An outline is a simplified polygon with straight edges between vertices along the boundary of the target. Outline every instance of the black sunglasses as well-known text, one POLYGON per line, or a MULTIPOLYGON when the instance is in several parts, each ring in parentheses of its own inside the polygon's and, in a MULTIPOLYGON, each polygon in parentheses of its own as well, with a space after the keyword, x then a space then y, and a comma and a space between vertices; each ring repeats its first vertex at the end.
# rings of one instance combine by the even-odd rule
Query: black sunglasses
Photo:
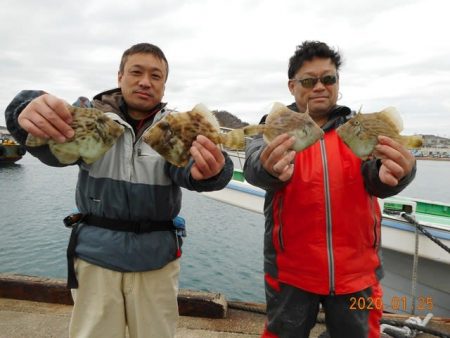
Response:
POLYGON ((303 86, 302 87, 310 89, 315 87, 314 86, 320 81, 324 86, 330 85, 334 85, 337 81, 337 75, 326 75, 319 78, 313 78, 295 79, 295 78, 290 81, 295 81, 301 84, 303 86))

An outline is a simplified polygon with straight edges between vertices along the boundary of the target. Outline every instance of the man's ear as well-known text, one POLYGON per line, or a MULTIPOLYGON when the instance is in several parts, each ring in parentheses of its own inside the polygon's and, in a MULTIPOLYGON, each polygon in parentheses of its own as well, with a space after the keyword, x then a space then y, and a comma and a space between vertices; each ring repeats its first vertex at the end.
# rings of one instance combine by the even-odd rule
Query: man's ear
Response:
POLYGON ((121 80, 123 75, 119 70, 118 73, 118 86, 120 89, 121 85, 121 80))
POLYGON ((288 83, 288 87, 291 94, 294 95, 294 89, 295 83, 294 81, 290 81, 289 79, 288 83))

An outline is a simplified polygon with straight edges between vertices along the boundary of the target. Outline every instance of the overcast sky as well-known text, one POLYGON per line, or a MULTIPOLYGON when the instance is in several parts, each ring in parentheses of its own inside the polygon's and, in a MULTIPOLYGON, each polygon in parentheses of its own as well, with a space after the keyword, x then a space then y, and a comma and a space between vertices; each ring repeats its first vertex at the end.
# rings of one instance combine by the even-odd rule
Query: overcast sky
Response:
POLYGON ((358 0, 282 1, 233 0, 221 1, 195 0, 129 0, 125 1, 83 0, 69 2, 57 0, 0 0, 0 125, 4 125, 4 109, 21 89, 43 89, 72 103, 78 96, 91 97, 100 92, 117 86, 117 71, 122 52, 135 43, 150 42, 162 48, 169 62, 170 72, 164 99, 170 106, 179 110, 188 110, 201 101, 211 109, 227 110, 247 122, 258 122, 265 108, 276 100, 289 105, 293 100, 287 88, 287 61, 303 40, 321 40, 341 51, 344 61, 340 74, 340 91, 343 97, 337 102, 358 110, 362 104, 363 112, 378 111, 388 106, 396 106, 402 116, 405 128, 404 134, 419 133, 450 137, 450 26, 449 22, 450 4, 447 0, 358 0))

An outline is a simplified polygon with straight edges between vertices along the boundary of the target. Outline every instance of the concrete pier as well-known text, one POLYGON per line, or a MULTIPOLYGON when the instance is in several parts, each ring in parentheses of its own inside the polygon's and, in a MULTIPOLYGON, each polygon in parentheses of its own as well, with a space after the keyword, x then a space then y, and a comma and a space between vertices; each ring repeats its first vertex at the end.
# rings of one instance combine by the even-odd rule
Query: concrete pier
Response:
MULTIPOLYGON (((72 308, 69 291, 65 287, 65 282, 61 280, 53 280, 27 276, 8 275, 0 274, 0 338, 61 338, 68 337, 68 330, 72 308)), ((256 338, 261 336, 265 324, 264 304, 259 304, 236 302, 227 302, 222 295, 215 293, 207 293, 198 291, 180 290, 180 295, 178 300, 180 311, 176 338, 256 338)), ((437 329, 450 335, 450 319, 440 319, 434 318, 427 327, 437 329)), ((317 323, 310 337, 315 338, 325 331, 325 325, 317 323)), ((405 320, 405 316, 386 315, 386 319, 405 320)), ((435 337, 427 334, 420 334, 417 338, 435 337)), ((318 316, 323 322, 323 313, 318 316)))

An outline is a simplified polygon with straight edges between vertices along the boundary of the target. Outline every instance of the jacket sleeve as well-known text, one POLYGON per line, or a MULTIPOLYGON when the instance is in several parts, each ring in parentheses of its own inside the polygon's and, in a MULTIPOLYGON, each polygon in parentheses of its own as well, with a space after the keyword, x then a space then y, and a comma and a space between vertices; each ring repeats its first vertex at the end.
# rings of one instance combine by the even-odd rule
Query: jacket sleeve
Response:
POLYGON ((195 180, 191 177, 190 173, 192 166, 194 163, 192 158, 187 166, 183 168, 179 168, 167 162, 165 168, 166 172, 175 184, 187 189, 190 190, 199 192, 214 191, 223 189, 229 182, 232 179, 234 166, 232 161, 226 152, 222 152, 225 158, 225 164, 220 173, 215 176, 205 180, 195 180))
POLYGON ((6 124, 7 128, 16 141, 23 145, 25 144, 28 133, 20 127, 18 121, 18 117, 24 108, 34 99, 46 93, 45 92, 36 90, 24 90, 19 93, 6 108, 5 115, 6 124))
POLYGON ((5 113, 5 117, 7 128, 11 134, 20 144, 25 145, 27 151, 32 155, 36 157, 45 164, 56 167, 62 167, 67 165, 61 164, 51 152, 47 144, 46 145, 35 147, 27 147, 25 144, 28 134, 25 130, 21 128, 18 122, 18 117, 25 107, 34 99, 46 93, 46 92, 39 90, 24 90, 19 93, 7 107, 5 113))
POLYGON ((246 148, 246 158, 244 166, 244 176, 247 182, 251 184, 261 188, 267 191, 274 191, 279 189, 283 187, 286 183, 281 181, 276 177, 273 176, 264 169, 261 164, 260 159, 261 152, 262 152, 266 145, 265 141, 263 140, 262 136, 257 136, 247 143, 246 148))
POLYGON ((416 163, 411 172, 406 176, 401 179, 397 185, 393 187, 385 184, 380 180, 379 175, 379 169, 381 166, 381 161, 378 159, 365 161, 361 164, 361 169, 364 180, 365 187, 368 193, 379 198, 384 198, 393 196, 399 193, 407 187, 413 180, 416 174, 416 163))

